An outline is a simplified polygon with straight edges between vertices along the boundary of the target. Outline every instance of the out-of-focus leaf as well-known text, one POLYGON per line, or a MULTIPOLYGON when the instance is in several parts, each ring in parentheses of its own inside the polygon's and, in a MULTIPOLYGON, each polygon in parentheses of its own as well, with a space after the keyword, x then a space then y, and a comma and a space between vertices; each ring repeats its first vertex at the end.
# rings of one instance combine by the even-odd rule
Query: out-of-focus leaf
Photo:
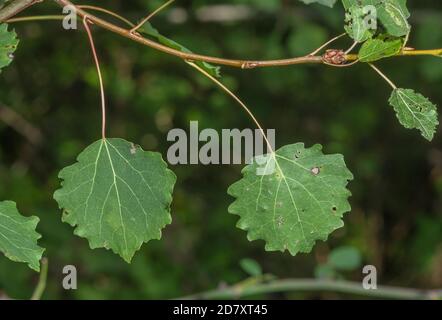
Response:
POLYGON ((333 279, 336 277, 336 273, 334 268, 329 264, 323 264, 316 266, 314 272, 315 278, 322 279, 333 279))
POLYGON ((240 265, 243 270, 251 276, 254 277, 261 275, 262 275, 262 269, 258 262, 252 259, 247 258, 243 258, 245 259, 240 260, 240 265))
POLYGON ((359 251, 355 247, 346 246, 344 247, 340 247, 333 250, 330 254, 328 259, 328 263, 336 269, 344 271, 350 271, 354 270, 360 266, 362 262, 362 258, 359 251))

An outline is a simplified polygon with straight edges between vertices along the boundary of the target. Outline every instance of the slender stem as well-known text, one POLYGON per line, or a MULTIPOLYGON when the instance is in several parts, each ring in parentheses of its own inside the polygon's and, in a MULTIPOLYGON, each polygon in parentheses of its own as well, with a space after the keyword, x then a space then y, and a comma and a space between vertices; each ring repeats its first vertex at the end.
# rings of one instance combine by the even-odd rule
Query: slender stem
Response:
POLYGON ((191 53, 184 52, 166 46, 149 39, 143 37, 136 33, 131 33, 130 30, 119 27, 84 11, 83 9, 77 7, 68 0, 53 0, 61 6, 71 5, 77 9, 77 14, 81 17, 87 16, 89 21, 91 21, 98 26, 120 35, 134 41, 171 55, 173 55, 185 60, 196 61, 205 61, 205 62, 241 68, 248 68, 265 67, 290 65, 312 63, 322 63, 322 56, 306 56, 286 59, 261 61, 227 59, 191 53))
POLYGON ((132 33, 134 33, 148 21, 154 16, 164 9, 176 0, 169 0, 150 14, 145 18, 138 24, 129 31, 132 33))
POLYGON ((381 77, 387 81, 387 82, 394 90, 398 88, 397 87, 383 72, 374 65, 370 63, 369 62, 369 66, 377 72, 381 77))
MULTIPOLYGON (((407 49, 405 47, 402 51, 395 55, 396 56, 442 56, 442 48, 438 49, 418 50, 412 49, 414 50, 407 49)), ((356 54, 347 54, 346 56, 346 60, 348 61, 352 61, 358 59, 358 55, 356 54)))
POLYGON ((31 297, 31 300, 40 300, 43 294, 46 287, 47 278, 48 270, 48 259, 44 257, 41 261, 41 269, 38 283, 31 297))
POLYGON ((24 22, 33 21, 52 20, 62 20, 66 17, 62 15, 42 15, 40 16, 30 16, 14 18, 9 19, 4 22, 9 23, 24 22))
POLYGON ((102 121, 102 138, 105 139, 106 137, 106 104, 105 99, 104 86, 101 72, 99 60, 96 51, 93 38, 92 33, 89 27, 88 18, 88 16, 84 16, 83 19, 83 23, 85 28, 87 32, 91 47, 91 48, 96 66, 99 79, 100 87, 101 99, 102 121))
POLYGON ((39 3, 43 1, 44 0, 15 0, 0 10, 0 22, 3 22, 19 13, 23 10, 37 3, 39 3))
POLYGON ((105 13, 114 17, 120 20, 125 23, 131 27, 135 26, 134 25, 132 22, 118 14, 112 11, 108 10, 104 8, 99 7, 90 5, 77 5, 77 7, 82 9, 89 10, 97 11, 105 13))
POLYGON ((346 52, 344 53, 348 54, 357 46, 358 42, 356 41, 354 41, 350 48, 346 50, 346 52))
POLYGON ((393 299, 411 299, 415 300, 422 299, 435 300, 442 299, 442 290, 435 290, 427 291, 415 289, 387 286, 380 286, 376 289, 364 289, 360 282, 355 282, 336 280, 302 279, 283 279, 247 286, 235 286, 213 290, 184 297, 179 299, 225 299, 242 298, 250 296, 274 293, 279 292, 310 292, 314 291, 323 292, 332 292, 356 295, 374 298, 393 299))
POLYGON ((442 47, 441 49, 437 49, 421 50, 403 50, 400 55, 407 56, 426 55, 438 56, 442 56, 442 47))
POLYGON ((332 43, 346 35, 346 33, 343 33, 333 38, 328 41, 311 53, 310 52, 309 56, 313 56, 317 54, 322 50, 328 46, 332 43))
POLYGON ((234 94, 234 93, 218 80, 212 76, 203 69, 196 64, 192 62, 188 61, 185 62, 187 63, 196 69, 201 73, 211 80, 216 84, 229 95, 240 104, 240 105, 247 113, 256 125, 260 131, 264 138, 269 149, 273 154, 274 152, 273 148, 266 135, 262 127, 254 115, 251 111, 239 97, 234 94))

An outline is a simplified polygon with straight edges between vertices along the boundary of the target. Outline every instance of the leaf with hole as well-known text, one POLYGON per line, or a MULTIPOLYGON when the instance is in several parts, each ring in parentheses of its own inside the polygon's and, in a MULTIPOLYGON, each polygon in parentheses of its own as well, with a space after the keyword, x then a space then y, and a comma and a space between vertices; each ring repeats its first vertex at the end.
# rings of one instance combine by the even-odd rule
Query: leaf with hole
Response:
POLYGON ((406 128, 414 128, 419 130, 424 138, 430 141, 432 140, 438 124, 438 120, 437 109, 435 105, 429 101, 429 99, 418 93, 410 89, 397 88, 393 91, 389 100, 391 106, 393 106, 400 123, 406 128))
POLYGON ((356 5, 349 8, 346 14, 345 23, 344 28, 348 35, 357 42, 361 43, 369 39, 373 36, 374 32, 369 25, 366 20, 366 16, 367 14, 363 6, 356 5))
POLYGON ((35 230, 40 218, 35 216, 27 217, 22 216, 17 209, 15 202, 9 201, 4 201, 0 203, 0 250, 7 257, 13 261, 27 263, 29 267, 36 271, 40 271, 40 262, 44 249, 37 245, 37 240, 42 237, 35 230))
POLYGON ((58 176, 63 180, 61 189, 55 192, 54 197, 63 211, 63 221, 75 227, 74 234, 88 239, 91 248, 103 248, 111 249, 122 257, 125 261, 130 262, 134 254, 144 242, 161 238, 161 231, 166 225, 171 223, 170 207, 172 199, 172 193, 176 178, 175 174, 167 168, 166 164, 159 153, 143 151, 140 147, 122 139, 102 139, 87 147, 78 157, 78 162, 62 170, 58 176))
POLYGON ((342 215, 351 209, 347 199, 351 194, 346 187, 353 176, 346 166, 342 155, 337 154, 329 155, 322 154, 322 145, 316 145, 310 148, 305 148, 303 142, 282 147, 274 153, 256 158, 254 162, 243 169, 243 178, 234 184, 228 189, 228 193, 236 199, 229 208, 230 213, 240 216, 237 226, 248 232, 249 241, 261 239, 266 242, 266 251, 283 251, 288 250, 293 256, 300 252, 310 252, 316 241, 321 240, 325 241, 331 232, 343 226, 342 215))

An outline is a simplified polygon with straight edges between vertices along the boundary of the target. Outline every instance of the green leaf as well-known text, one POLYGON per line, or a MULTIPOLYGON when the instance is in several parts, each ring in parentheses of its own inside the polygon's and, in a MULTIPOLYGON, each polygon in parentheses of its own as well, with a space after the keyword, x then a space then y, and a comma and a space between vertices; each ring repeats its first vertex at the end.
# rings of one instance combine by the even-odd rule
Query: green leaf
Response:
POLYGON ((351 38, 358 42, 363 42, 369 39, 373 36, 374 32, 366 22, 365 17, 366 19, 366 13, 364 10, 363 6, 356 5, 349 8, 346 14, 345 23, 344 29, 351 38))
MULTIPOLYGON (((152 26, 148 21, 138 30, 143 33, 154 38, 160 43, 166 46, 180 51, 184 53, 191 53, 193 52, 182 45, 160 34, 157 29, 152 26)), ((194 63, 196 64, 207 72, 211 75, 215 77, 220 77, 220 67, 204 62, 199 61, 194 63)))
POLYGON ((1 69, 9 65, 12 61, 14 56, 13 55, 18 45, 19 41, 16 37, 16 33, 13 31, 8 31, 8 25, 4 23, 0 23, 0 72, 1 74, 1 69))
POLYGON ((29 267, 36 271, 40 271, 40 264, 39 262, 45 249, 42 248, 37 245, 37 241, 41 236, 35 230, 40 218, 35 216, 27 217, 22 216, 17 209, 15 202, 9 201, 0 202, 0 251, 4 253, 7 257, 13 261, 27 263, 29 267))
POLYGON ((398 37, 407 35, 410 31, 411 27, 408 22, 408 18, 411 16, 406 6, 406 0, 383 0, 381 4, 377 5, 378 17, 388 33, 389 34, 398 37))
POLYGON ((111 249, 122 257, 125 261, 130 262, 134 254, 141 246, 143 242, 161 238, 161 229, 171 222, 170 207, 173 189, 176 179, 175 174, 167 168, 166 164, 159 153, 143 151, 140 147, 122 139, 102 139, 87 147, 78 157, 78 162, 62 170, 58 176, 63 180, 62 188, 56 191, 54 197, 63 211, 63 221, 75 227, 74 233, 81 237, 87 238, 92 249, 103 247, 107 249, 111 249))
POLYGON ((358 55, 361 62, 371 62, 375 61, 398 54, 401 50, 403 45, 403 40, 400 38, 379 37, 375 39, 369 39, 362 45, 358 55))
POLYGON ((337 0, 301 0, 303 3, 308 4, 318 3, 319 4, 330 7, 333 7, 337 0))
POLYGON ((262 275, 262 269, 260 265, 255 260, 247 258, 243 258, 245 259, 240 260, 240 265, 243 270, 248 274, 253 277, 256 277, 262 275))
POLYGON ((375 6, 383 1, 384 0, 342 0, 342 3, 345 9, 345 10, 349 10, 351 7, 356 6, 365 7, 363 6, 373 5, 375 6))
POLYGON ((410 89, 406 89, 398 88, 393 91, 389 100, 390 105, 393 106, 400 123, 406 128, 412 128, 419 129, 423 137, 430 141, 432 140, 438 124, 437 113, 437 107, 422 95, 410 89))
POLYGON ((336 269, 344 271, 351 271, 356 269, 360 266, 362 262, 362 258, 360 252, 356 248, 349 246, 343 246, 345 247, 340 247, 333 250, 330 254, 328 258, 328 263, 336 269))
POLYGON ((347 199, 351 194, 346 188, 348 181, 353 179, 351 172, 347 169, 342 154, 323 155, 321 145, 316 145, 310 148, 304 148, 303 142, 285 146, 273 153, 265 156, 256 157, 254 162, 243 169, 243 178, 228 189, 228 193, 236 199, 229 208, 229 212, 240 216, 237 226, 241 229, 248 231, 248 237, 250 241, 260 239, 266 241, 266 251, 283 251, 288 250, 293 256, 300 252, 310 252, 317 240, 326 240, 330 233, 343 226, 342 218, 344 213, 351 209, 347 199))

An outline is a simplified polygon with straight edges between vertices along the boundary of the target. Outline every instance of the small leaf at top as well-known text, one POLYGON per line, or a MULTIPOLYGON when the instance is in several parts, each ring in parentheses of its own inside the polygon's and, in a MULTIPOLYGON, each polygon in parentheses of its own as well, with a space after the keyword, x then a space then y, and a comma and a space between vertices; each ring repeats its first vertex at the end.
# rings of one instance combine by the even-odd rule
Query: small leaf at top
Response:
POLYGON ((321 150, 322 145, 316 145, 310 148, 305 148, 303 142, 282 147, 272 154, 255 158, 254 162, 243 169, 243 178, 234 184, 228 189, 228 193, 236 199, 229 208, 229 212, 241 216, 236 226, 248 232, 249 241, 261 239, 266 242, 265 250, 270 251, 283 251, 288 250, 293 256, 300 252, 310 252, 317 240, 326 240, 330 233, 343 226, 342 216, 351 209, 347 199, 351 194, 346 187, 353 176, 346 166, 342 154, 324 155, 321 150))
POLYGON ((122 257, 125 261, 130 262, 134 254, 144 242, 161 238, 161 231, 166 225, 171 223, 170 207, 172 199, 172 193, 176 178, 175 174, 169 169, 159 153, 143 151, 140 147, 121 139, 102 139, 87 147, 78 157, 78 162, 62 170, 58 176, 63 180, 62 188, 56 191, 54 197, 63 211, 63 221, 75 227, 74 233, 81 237, 87 238, 92 249, 103 247, 107 249, 111 249, 122 257))
POLYGON ((0 203, 0 251, 4 253, 7 257, 13 261, 27 263, 29 267, 36 271, 40 271, 40 260, 45 249, 42 248, 37 245, 37 241, 41 236, 35 230, 40 218, 35 216, 27 217, 22 216, 17 209, 15 202, 9 201, 4 201, 0 203))
POLYGON ((398 88, 393 91, 389 100, 391 106, 393 106, 400 123, 406 128, 415 128, 421 131, 423 137, 430 141, 432 140, 438 124, 437 109, 435 105, 422 95, 410 89, 406 89, 398 88))
POLYGON ((388 33, 389 34, 396 37, 406 36, 410 31, 411 27, 408 21, 410 14, 407 8, 406 4, 406 0, 384 0, 379 4, 377 5, 378 17, 388 33))
POLYGON ((401 51, 403 44, 403 40, 400 38, 379 37, 375 39, 370 39, 365 42, 361 47, 358 55, 360 62, 372 62, 388 57, 393 56, 397 54, 401 51))
POLYGON ((12 61, 14 57, 14 53, 18 45, 19 41, 16 37, 16 33, 13 31, 8 31, 8 25, 5 23, 0 23, 0 72, 1 74, 1 69, 9 65, 12 61))
MULTIPOLYGON (((162 44, 166 46, 180 51, 184 53, 191 53, 193 52, 182 45, 160 34, 158 30, 152 26, 148 21, 138 30, 143 33, 152 37, 162 44)), ((207 72, 211 75, 215 77, 220 77, 220 67, 211 64, 206 62, 198 61, 194 63, 196 64, 207 72)))

